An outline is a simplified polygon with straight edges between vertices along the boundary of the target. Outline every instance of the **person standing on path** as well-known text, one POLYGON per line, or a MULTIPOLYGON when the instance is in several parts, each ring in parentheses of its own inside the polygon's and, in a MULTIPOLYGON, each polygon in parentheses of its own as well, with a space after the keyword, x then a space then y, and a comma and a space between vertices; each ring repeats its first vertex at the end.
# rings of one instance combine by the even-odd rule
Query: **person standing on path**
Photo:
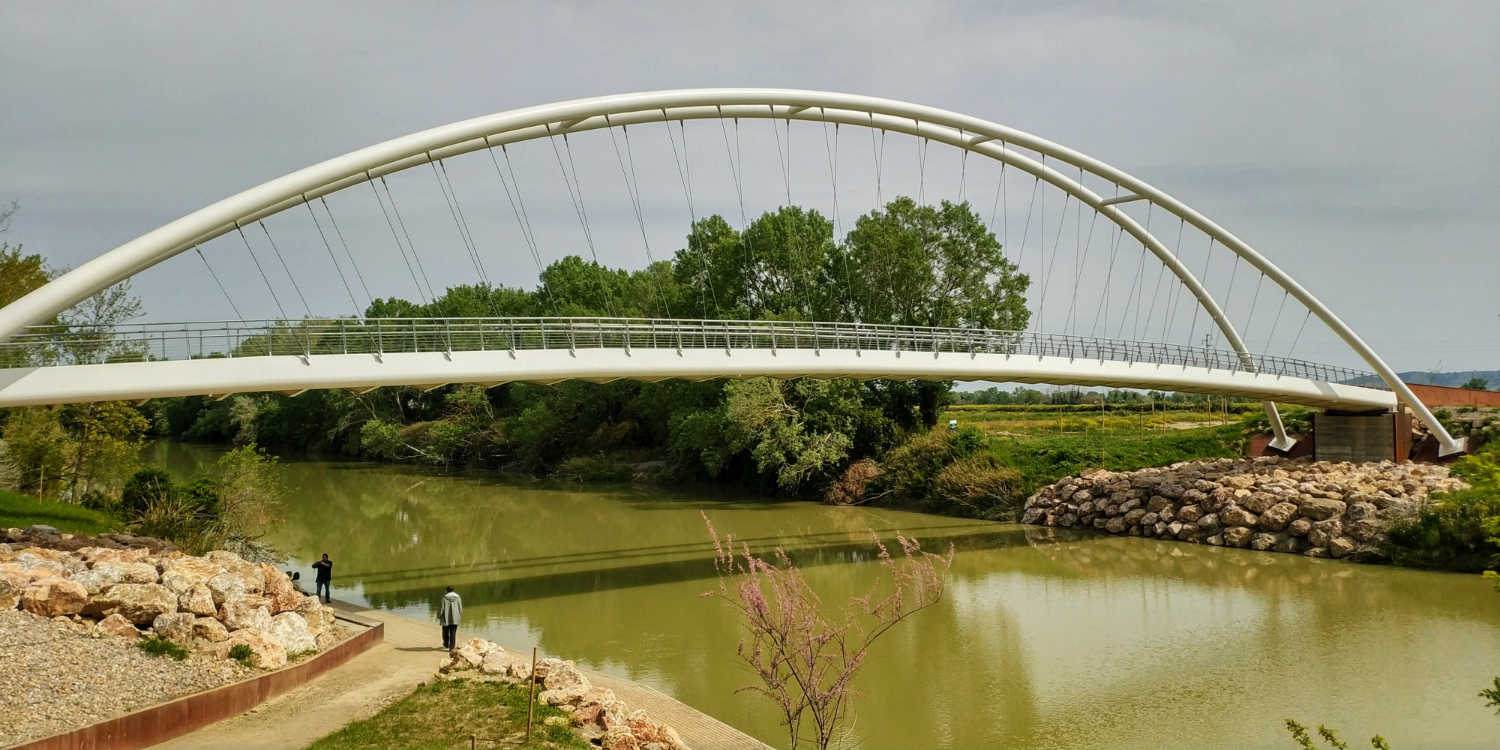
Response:
POLYGON ((316 574, 316 595, 320 595, 324 603, 331 602, 330 594, 331 572, 333 565, 327 553, 323 553, 321 559, 313 564, 316 574))
POLYGON ((446 592, 441 600, 438 616, 442 629, 443 647, 451 650, 456 648, 456 632, 460 621, 462 610, 462 601, 460 596, 451 585, 446 587, 446 592))

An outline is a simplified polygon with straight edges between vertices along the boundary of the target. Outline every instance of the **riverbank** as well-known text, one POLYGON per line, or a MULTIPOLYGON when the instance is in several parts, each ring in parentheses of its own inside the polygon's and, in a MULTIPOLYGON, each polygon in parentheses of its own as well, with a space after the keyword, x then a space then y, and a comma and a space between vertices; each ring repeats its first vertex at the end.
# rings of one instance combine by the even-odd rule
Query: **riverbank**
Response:
MULTIPOLYGON (((441 630, 435 623, 418 621, 386 611, 335 601, 334 609, 385 624, 382 642, 333 671, 308 684, 273 699, 245 714, 204 728, 155 747, 159 750, 195 750, 206 747, 233 747, 242 750, 283 750, 289 747, 306 747, 347 723, 371 717, 431 680, 448 652, 441 647, 441 630)), ((610 689, 630 706, 646 710, 652 718, 674 727, 687 745, 697 749, 768 750, 765 744, 669 696, 637 683, 590 670, 580 670, 594 685, 610 689)), ((467 634, 461 629, 460 640, 467 640, 467 634)))
POLYGON ((1265 457, 1256 459, 1193 461, 1129 472, 1094 470, 1061 479, 1028 498, 1021 519, 1023 523, 1252 549, 1375 562, 1389 559, 1385 545, 1392 522, 1416 514, 1431 495, 1467 489, 1469 485, 1440 465, 1384 462, 1359 464, 1265 457))

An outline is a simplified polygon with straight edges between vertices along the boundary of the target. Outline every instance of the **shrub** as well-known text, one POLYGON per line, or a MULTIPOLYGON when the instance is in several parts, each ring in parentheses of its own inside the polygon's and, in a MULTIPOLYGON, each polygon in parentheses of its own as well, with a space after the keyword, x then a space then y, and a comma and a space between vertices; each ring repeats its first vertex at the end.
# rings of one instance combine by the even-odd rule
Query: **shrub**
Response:
POLYGON ((154 467, 146 467, 135 472, 124 484, 120 503, 123 514, 127 520, 133 520, 142 515, 150 504, 168 499, 175 493, 170 475, 164 470, 154 467))
POLYGON ((933 480, 933 492, 936 497, 963 508, 968 513, 991 519, 1012 518, 1018 513, 1025 497, 1022 488, 1021 473, 1015 469, 998 466, 992 457, 977 455, 959 459, 942 469, 933 480))
POLYGON ((581 482, 620 482, 632 480, 633 468, 629 463, 603 455, 577 456, 564 460, 553 473, 557 478, 581 482))
POLYGON ((825 502, 836 505, 856 505, 865 502, 867 488, 871 481, 880 476, 882 471, 879 465, 874 460, 866 458, 855 461, 849 466, 840 479, 831 486, 825 496, 825 502))
POLYGON ((137 643, 137 647, 146 653, 159 656, 169 656, 179 661, 185 660, 188 656, 187 650, 169 640, 157 637, 142 638, 137 643))
POLYGON ((1453 466, 1453 473, 1470 483, 1470 489, 1433 498, 1418 512, 1393 524, 1389 533, 1389 549, 1394 562, 1403 565, 1465 571, 1477 571, 1500 563, 1500 445, 1460 459, 1453 466))
POLYGON ((887 454, 882 464, 883 473, 873 484, 881 496, 888 495, 894 499, 912 502, 931 502, 935 497, 933 482, 938 474, 950 463, 977 453, 984 446, 983 434, 974 428, 966 427, 954 433, 940 428, 913 437, 887 454))
POLYGON ((229 657, 237 661, 244 666, 251 666, 251 661, 252 652, 249 646, 245 644, 236 644, 230 648, 228 653, 229 657))

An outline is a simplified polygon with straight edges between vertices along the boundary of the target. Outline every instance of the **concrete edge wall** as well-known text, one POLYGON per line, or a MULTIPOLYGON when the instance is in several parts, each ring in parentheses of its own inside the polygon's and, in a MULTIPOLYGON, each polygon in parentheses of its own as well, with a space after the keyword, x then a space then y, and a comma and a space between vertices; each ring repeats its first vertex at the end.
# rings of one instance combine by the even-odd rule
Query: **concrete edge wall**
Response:
POLYGON ((344 663, 383 640, 384 624, 339 613, 338 618, 363 626, 365 630, 331 649, 293 666, 199 693, 186 696, 71 731, 14 746, 9 750, 131 750, 148 747, 244 712, 275 696, 300 686, 344 663))
POLYGON ((1483 391, 1442 386, 1408 384, 1409 388, 1429 407, 1447 407, 1460 406, 1493 407, 1500 408, 1500 391, 1483 391))

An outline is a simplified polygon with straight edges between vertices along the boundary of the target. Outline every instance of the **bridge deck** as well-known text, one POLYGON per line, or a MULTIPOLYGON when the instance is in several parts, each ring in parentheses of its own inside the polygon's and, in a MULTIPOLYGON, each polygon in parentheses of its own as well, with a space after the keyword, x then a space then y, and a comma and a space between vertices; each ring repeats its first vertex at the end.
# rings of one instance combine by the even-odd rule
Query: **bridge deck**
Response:
POLYGON ((0 370, 0 406, 267 391, 298 393, 310 389, 477 383, 637 380, 790 377, 980 380, 1132 387, 1242 395, 1283 402, 1342 408, 1393 408, 1397 400, 1390 391, 1352 385, 1369 374, 1298 360, 1154 343, 990 330, 788 322, 500 318, 496 319, 419 319, 180 324, 131 327, 82 335, 36 330, 0 345, 0 363, 19 365, 0 370))

